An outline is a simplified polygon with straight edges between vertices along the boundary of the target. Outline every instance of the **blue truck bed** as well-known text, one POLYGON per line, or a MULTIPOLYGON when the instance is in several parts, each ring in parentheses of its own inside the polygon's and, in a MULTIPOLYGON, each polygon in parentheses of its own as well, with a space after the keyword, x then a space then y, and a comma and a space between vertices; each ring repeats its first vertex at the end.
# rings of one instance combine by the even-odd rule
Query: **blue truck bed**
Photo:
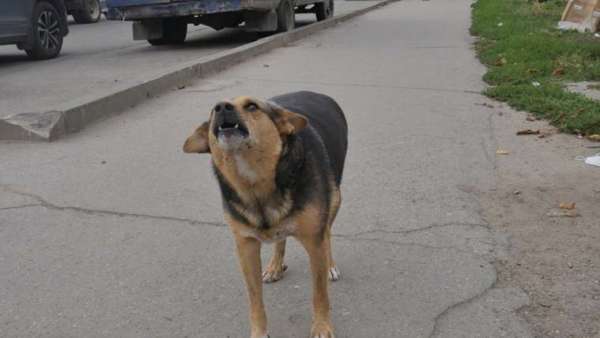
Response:
POLYGON ((189 0, 185 1, 165 0, 107 0, 107 18, 114 20, 135 20, 155 18, 188 16, 203 15, 243 10, 241 0, 189 0))

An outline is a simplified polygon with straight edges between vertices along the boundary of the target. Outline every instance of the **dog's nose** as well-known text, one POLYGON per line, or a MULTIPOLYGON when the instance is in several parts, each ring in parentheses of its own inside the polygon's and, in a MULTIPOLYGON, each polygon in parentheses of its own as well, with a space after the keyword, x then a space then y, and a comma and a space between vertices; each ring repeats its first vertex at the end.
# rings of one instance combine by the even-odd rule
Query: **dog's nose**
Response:
POLYGON ((227 102, 220 102, 215 106, 214 111, 217 113, 231 113, 235 112, 235 109, 233 105, 227 102))

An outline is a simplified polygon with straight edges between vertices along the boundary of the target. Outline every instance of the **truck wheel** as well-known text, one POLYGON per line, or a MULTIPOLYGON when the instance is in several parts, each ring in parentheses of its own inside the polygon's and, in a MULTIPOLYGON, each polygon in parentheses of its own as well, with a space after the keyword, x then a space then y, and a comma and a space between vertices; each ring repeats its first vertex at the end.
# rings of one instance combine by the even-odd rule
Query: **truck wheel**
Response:
POLYGON ((162 22, 163 37, 156 39, 149 39, 148 41, 151 45, 155 45, 180 44, 184 43, 186 38, 187 32, 187 22, 177 19, 171 18, 169 19, 163 19, 162 22))
POLYGON ((334 12, 334 0, 326 0, 323 2, 318 3, 314 6, 316 6, 316 16, 318 21, 322 21, 327 19, 333 16, 334 12))
POLYGON ((28 55, 35 59, 48 59, 56 57, 60 52, 63 42, 63 35, 60 24, 60 16, 58 11, 51 3, 44 1, 40 1, 35 5, 32 23, 31 42, 31 47, 25 50, 28 55))
POLYGON ((82 9, 73 12, 72 14, 74 18, 76 23, 94 23, 99 21, 101 17, 101 8, 99 0, 84 0, 82 3, 82 9))
POLYGON ((278 25, 277 32, 284 32, 293 30, 295 26, 295 16, 294 7, 291 0, 281 0, 276 12, 277 12, 277 27, 278 25))

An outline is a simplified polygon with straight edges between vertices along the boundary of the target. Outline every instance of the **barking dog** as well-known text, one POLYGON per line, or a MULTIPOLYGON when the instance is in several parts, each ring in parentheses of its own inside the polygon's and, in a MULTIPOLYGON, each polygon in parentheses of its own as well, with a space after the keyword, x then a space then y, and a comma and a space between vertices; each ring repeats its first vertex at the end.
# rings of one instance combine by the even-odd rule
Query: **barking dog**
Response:
POLYGON ((284 257, 286 237, 291 236, 297 239, 308 252, 312 274, 313 294, 313 322, 310 337, 327 338, 334 337, 328 294, 328 280, 336 281, 340 275, 331 255, 331 227, 341 203, 340 187, 347 147, 347 124, 342 110, 334 100, 327 96, 311 92, 296 92, 275 97, 265 102, 245 96, 218 103, 212 110, 208 121, 203 123, 185 142, 183 149, 186 153, 210 153, 215 175, 221 189, 225 218, 235 237, 239 261, 246 284, 250 305, 251 338, 267 337, 267 322, 262 297, 262 282, 274 282, 281 279, 285 270, 284 257), (274 253, 266 269, 262 273, 260 255, 261 243, 275 243, 274 253))

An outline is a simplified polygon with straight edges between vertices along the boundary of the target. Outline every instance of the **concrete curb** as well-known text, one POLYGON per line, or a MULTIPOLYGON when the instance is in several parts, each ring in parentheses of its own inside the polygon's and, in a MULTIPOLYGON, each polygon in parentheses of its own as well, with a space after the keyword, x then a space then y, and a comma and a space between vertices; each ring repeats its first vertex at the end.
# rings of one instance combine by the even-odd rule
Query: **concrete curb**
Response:
POLYGON ((207 77, 250 58, 259 55, 301 39, 307 36, 399 0, 384 0, 373 5, 338 17, 308 25, 289 32, 278 34, 228 50, 214 54, 202 59, 188 63, 166 71, 162 74, 134 86, 127 88, 117 89, 112 93, 63 111, 52 111, 40 113, 25 113, 13 115, 0 120, 0 140, 52 141, 67 134, 78 132, 93 122, 122 112, 127 109, 148 99, 196 79, 207 77))

